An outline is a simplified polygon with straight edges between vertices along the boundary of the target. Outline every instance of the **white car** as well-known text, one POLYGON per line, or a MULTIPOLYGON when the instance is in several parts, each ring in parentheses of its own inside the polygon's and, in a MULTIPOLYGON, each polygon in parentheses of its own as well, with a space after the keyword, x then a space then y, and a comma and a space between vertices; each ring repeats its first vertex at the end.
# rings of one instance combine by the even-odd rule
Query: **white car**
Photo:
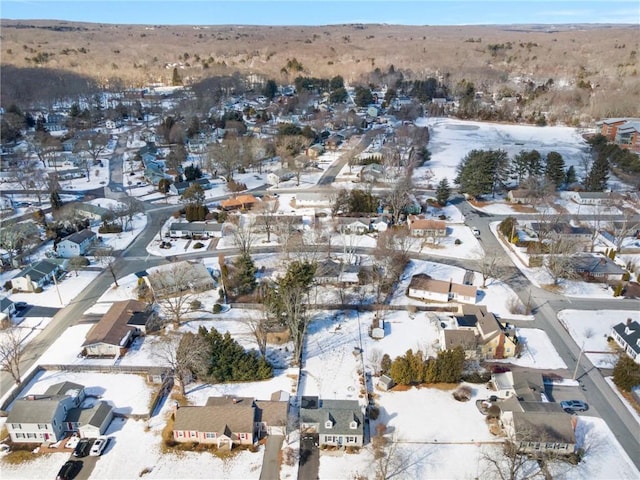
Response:
POLYGON ((104 450, 107 445, 109 439, 105 436, 99 436, 94 442, 89 453, 90 456, 100 456, 104 450))
POLYGON ((480 237, 480 233, 479 229, 474 227, 473 229, 472 227, 472 231, 473 233, 476 237, 480 237))

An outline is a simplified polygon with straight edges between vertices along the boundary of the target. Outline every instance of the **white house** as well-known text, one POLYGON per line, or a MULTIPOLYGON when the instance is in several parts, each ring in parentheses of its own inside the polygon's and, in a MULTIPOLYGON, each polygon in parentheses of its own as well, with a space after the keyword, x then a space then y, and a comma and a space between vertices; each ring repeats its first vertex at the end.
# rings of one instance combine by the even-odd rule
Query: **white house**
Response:
POLYGON ((455 283, 451 281, 436 280, 425 274, 418 274, 413 276, 408 289, 408 296, 424 300, 428 300, 442 302, 456 301, 466 303, 475 304, 477 297, 477 288, 471 285, 464 285, 455 283))
POLYGON ((613 338, 620 346, 635 362, 640 364, 640 323, 631 319, 627 319, 625 323, 619 323, 613 327, 613 338))
POLYGON ((26 268, 11 279, 12 287, 20 291, 27 292, 33 292, 54 281, 54 276, 63 270, 63 266, 51 259, 46 259, 37 262, 26 268))
POLYGON ((97 234, 89 229, 85 229, 83 230, 69 235, 62 240, 57 244, 56 251, 58 257, 67 258, 78 256, 85 255, 93 243, 97 240, 97 234))
POLYGON ((221 238, 223 235, 223 228, 224 224, 212 222, 174 222, 169 227, 169 236, 172 238, 206 238, 221 238))

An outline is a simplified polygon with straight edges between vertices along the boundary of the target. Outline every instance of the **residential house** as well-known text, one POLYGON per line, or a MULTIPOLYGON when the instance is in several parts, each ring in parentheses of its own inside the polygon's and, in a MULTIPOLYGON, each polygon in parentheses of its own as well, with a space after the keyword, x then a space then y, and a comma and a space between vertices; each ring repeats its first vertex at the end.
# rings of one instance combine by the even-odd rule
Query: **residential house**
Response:
POLYGON ((310 435, 317 438, 317 444, 321 447, 329 446, 344 447, 362 447, 364 442, 364 417, 360 406, 357 400, 322 400, 317 397, 302 396, 300 411, 300 430, 303 437, 310 435))
POLYGON ((277 187, 281 182, 285 182, 295 177, 294 173, 284 169, 280 169, 275 171, 267 173, 267 184, 272 185, 277 187))
POLYGON ((583 254, 572 257, 574 271, 586 278, 603 282, 617 282, 622 281, 626 271, 609 258, 603 255, 589 254, 583 254))
POLYGON ((409 231, 412 236, 421 237, 427 237, 433 239, 445 237, 447 234, 447 230, 446 223, 443 221, 430 219, 426 219, 421 215, 408 215, 407 220, 409 231))
POLYGON ((447 281, 433 279, 428 274, 415 274, 412 278, 408 288, 408 296, 419 299, 443 302, 455 301, 459 302, 475 304, 477 300, 477 288, 471 285, 458 284, 451 280, 447 281))
POLYGON ((612 330, 612 336, 616 342, 635 362, 640 364, 640 323, 629 318, 625 323, 619 323, 614 326, 612 330))
POLYGON ((156 268, 154 273, 143 277, 156 299, 160 299, 179 295, 183 292, 197 293, 212 289, 216 286, 211 274, 207 268, 203 263, 197 262, 181 261, 162 266, 156 268))
POLYGON ((251 209, 258 201, 253 195, 249 194, 245 194, 241 195, 238 195, 222 201, 220 203, 221 208, 226 211, 251 209))
POLYGON ((145 304, 136 300, 117 301, 113 304, 100 320, 89 332, 82 346, 87 356, 110 357, 121 357, 137 334, 146 330, 146 326, 155 314, 152 308, 145 304))
POLYGON ((572 196, 573 200, 580 205, 595 205, 600 206, 609 204, 612 200, 612 196, 610 192, 575 192, 572 196))
POLYGON ((536 199, 535 193, 528 189, 515 189, 509 191, 507 195, 508 200, 513 203, 525 204, 529 204, 533 203, 536 199))
POLYGON ((323 145, 318 143, 314 144, 307 148, 306 153, 306 154, 309 158, 316 159, 321 155, 323 154, 325 150, 323 145))
POLYGON ((638 119, 618 118, 609 118, 595 123, 599 129, 599 133, 604 136, 610 141, 614 141, 616 138, 618 128, 619 128, 625 124, 630 120, 636 120, 638 119))
POLYGON ((208 239, 209 238, 221 238, 223 235, 223 230, 224 224, 213 222, 174 222, 169 227, 169 236, 172 238, 208 239))
MULTIPOLYGON (((59 181, 71 180, 75 179, 84 178, 86 177, 86 170, 79 168, 69 168, 71 169, 59 170, 56 174, 59 181)), ((48 174, 51 176, 51 172, 48 174)))
POLYGON ((564 413, 541 412, 503 412, 501 421, 509 439, 521 452, 534 455, 548 454, 552 453, 556 455, 568 455, 574 453, 576 445, 575 428, 575 418, 564 413))
POLYGON ((367 233, 370 231, 370 224, 368 218, 346 217, 335 217, 336 225, 336 230, 341 233, 350 234, 357 234, 359 235, 367 233))
POLYGON ((386 172, 384 167, 382 165, 375 163, 370 163, 370 164, 363 166, 358 175, 360 180, 364 182, 379 182, 384 180, 386 172))
POLYGON ((584 250, 589 250, 594 231, 590 228, 573 226, 567 222, 547 222, 543 223, 533 222, 530 225, 531 229, 537 238, 542 239, 548 239, 556 241, 562 240, 573 243, 584 250))
POLYGON ((41 289, 46 285, 54 281, 54 277, 64 270, 64 263, 57 262, 53 259, 45 259, 37 262, 27 267, 11 279, 12 287, 23 292, 34 292, 39 289, 41 289))
POLYGON ((90 408, 74 408, 70 409, 65 420, 66 430, 69 431, 77 432, 81 438, 95 438, 105 433, 114 417, 114 411, 112 406, 105 401, 101 400, 94 403, 90 408))
POLYGON ((79 215, 92 221, 101 221, 106 216, 110 214, 110 210, 107 208, 89 203, 79 202, 71 204, 74 211, 79 215))
POLYGON ((544 381, 541 373, 537 371, 532 371, 520 370, 518 371, 511 371, 500 373, 495 373, 491 375, 490 384, 496 392, 496 396, 502 399, 515 398, 521 402, 542 402, 544 394, 544 381))
POLYGON ((170 192, 176 195, 182 195, 190 187, 195 184, 199 184, 202 190, 208 190, 214 187, 207 178, 199 178, 199 179, 188 181, 173 183, 170 186, 170 192))
POLYGON ((42 394, 32 394, 15 401, 7 417, 6 426, 13 443, 31 443, 56 442, 64 437, 65 432, 70 431, 65 423, 68 412, 72 409, 80 406, 85 397, 84 386, 68 382, 52 385, 42 394))
POLYGON ((289 398, 285 391, 286 396, 272 395, 272 399, 267 401, 263 400, 255 400, 255 422, 257 426, 257 436, 261 438, 264 434, 269 435, 286 435, 288 431, 289 398))
POLYGON ((640 121, 630 121, 618 127, 614 142, 620 146, 620 147, 631 151, 635 153, 640 153, 640 121))
POLYGON ((316 192, 298 191, 295 196, 295 204, 296 208, 308 206, 330 206, 335 199, 335 194, 327 194, 327 192, 316 192))
POLYGON ((441 344, 446 348, 454 348, 461 345, 464 349, 467 358, 498 359, 513 357, 518 353, 518 340, 513 330, 504 327, 491 312, 487 312, 486 307, 464 304, 459 304, 459 313, 453 316, 453 326, 443 328, 441 332, 441 344), (473 333, 474 339, 467 333, 453 333, 467 330, 473 333))
POLYGON ((96 233, 89 229, 85 229, 67 236, 58 243, 56 247, 56 253, 58 257, 68 258, 85 255, 96 241, 97 237, 96 233))
POLYGON ((328 258, 318 263, 314 277, 315 282, 319 284, 342 283, 356 284, 359 283, 359 279, 358 275, 361 268, 357 265, 347 264, 328 258))
POLYGON ((332 134, 324 141, 324 145, 326 149, 330 151, 334 151, 338 149, 341 144, 342 144, 343 138, 341 135, 337 134, 332 134))
POLYGON ((16 312, 16 308, 14 302, 3 295, 0 299, 0 326, 7 322, 11 320, 16 312))
POLYGON ((243 397, 228 397, 209 397, 205 406, 183 406, 176 409, 173 430, 173 440, 181 443, 196 442, 206 444, 213 444, 222 449, 230 449, 234 446, 241 445, 253 445, 256 432, 256 409, 253 398, 243 397))

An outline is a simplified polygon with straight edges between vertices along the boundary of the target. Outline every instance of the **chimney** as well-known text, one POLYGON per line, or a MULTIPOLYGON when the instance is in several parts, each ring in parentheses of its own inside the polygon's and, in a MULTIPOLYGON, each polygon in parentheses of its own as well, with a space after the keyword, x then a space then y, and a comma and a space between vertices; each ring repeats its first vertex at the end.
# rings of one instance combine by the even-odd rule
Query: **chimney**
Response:
POLYGON ((632 322, 632 319, 631 318, 627 318, 626 323, 627 326, 630 326, 632 322))

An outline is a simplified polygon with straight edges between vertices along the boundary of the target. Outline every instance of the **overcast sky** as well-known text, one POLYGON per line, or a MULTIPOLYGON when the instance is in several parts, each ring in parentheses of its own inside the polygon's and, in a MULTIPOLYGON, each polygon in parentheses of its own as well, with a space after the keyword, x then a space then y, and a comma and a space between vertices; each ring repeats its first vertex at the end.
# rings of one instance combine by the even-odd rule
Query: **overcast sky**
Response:
POLYGON ((352 23, 379 23, 413 25, 527 24, 602 23, 621 23, 640 24, 640 0, 621 0, 601 1, 579 0, 540 1, 536 0, 477 0, 347 1, 332 0, 328 1, 299 0, 281 1, 260 0, 256 1, 241 0, 229 1, 207 0, 75 0, 70 1, 42 0, 0 0, 0 16, 4 19, 50 19, 107 23, 213 25, 235 24, 256 25, 318 25, 352 23))

